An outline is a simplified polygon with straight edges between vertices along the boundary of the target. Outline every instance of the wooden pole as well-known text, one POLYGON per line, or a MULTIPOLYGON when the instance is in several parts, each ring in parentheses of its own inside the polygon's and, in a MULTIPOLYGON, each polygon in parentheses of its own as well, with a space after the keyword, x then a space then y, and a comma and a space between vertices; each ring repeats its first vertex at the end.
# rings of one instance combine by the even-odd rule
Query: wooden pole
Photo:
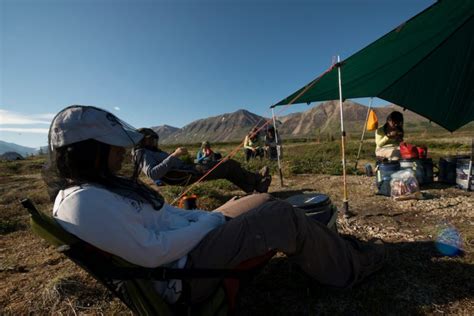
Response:
POLYGON ((341 57, 337 56, 338 79, 339 91, 340 115, 341 137, 342 160, 343 176, 343 206, 344 208, 343 213, 347 216, 349 216, 349 206, 347 186, 346 164, 345 157, 345 145, 346 135, 344 127, 343 112, 343 103, 342 90, 341 69, 341 65, 340 58, 341 57))

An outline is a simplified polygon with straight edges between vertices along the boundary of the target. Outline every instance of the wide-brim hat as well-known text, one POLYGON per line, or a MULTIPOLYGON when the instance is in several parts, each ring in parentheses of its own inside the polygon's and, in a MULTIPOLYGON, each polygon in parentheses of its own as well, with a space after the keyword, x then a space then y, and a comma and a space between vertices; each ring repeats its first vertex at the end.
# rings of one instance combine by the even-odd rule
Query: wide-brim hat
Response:
POLYGON ((136 145, 144 136, 130 125, 122 121, 110 112, 96 107, 90 106, 75 105, 66 108, 59 112, 53 120, 49 132, 51 150, 60 147, 89 139, 93 139, 111 145, 123 147, 131 147, 136 145))

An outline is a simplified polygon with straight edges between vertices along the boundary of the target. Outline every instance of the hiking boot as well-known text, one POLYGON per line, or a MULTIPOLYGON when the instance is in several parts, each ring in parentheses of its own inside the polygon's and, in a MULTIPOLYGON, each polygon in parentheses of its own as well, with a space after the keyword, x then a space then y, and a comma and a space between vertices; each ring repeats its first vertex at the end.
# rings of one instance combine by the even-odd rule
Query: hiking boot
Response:
POLYGON ((262 178, 266 178, 266 177, 270 176, 270 170, 268 166, 265 166, 260 169, 259 174, 260 174, 262 178))
POLYGON ((260 193, 265 193, 267 192, 272 180, 272 178, 270 174, 270 170, 268 166, 263 166, 265 167, 261 168, 258 174, 260 178, 257 182, 255 190, 256 191, 260 193))
POLYGON ((273 178, 269 175, 265 176, 267 177, 262 177, 254 190, 260 193, 264 193, 268 192, 268 189, 271 183, 272 179, 273 178))

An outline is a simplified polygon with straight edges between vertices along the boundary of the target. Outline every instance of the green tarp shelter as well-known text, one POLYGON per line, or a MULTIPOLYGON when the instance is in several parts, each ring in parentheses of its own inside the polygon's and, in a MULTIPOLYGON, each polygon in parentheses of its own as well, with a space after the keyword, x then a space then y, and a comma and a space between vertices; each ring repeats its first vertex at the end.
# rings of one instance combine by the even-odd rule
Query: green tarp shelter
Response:
MULTIPOLYGON (((441 0, 371 44, 340 63, 343 99, 367 97, 378 97, 406 108, 427 118, 452 132, 474 119, 474 0, 441 0)), ((337 64, 332 69, 273 106, 339 99, 337 64)))

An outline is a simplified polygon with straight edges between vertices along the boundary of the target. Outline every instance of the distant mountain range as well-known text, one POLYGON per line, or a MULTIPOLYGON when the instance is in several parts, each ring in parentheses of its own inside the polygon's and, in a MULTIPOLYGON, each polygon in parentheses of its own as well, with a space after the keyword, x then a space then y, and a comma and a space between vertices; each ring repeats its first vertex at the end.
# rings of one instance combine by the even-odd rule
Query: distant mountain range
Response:
POLYGON ((0 154, 2 154, 6 152, 15 152, 20 154, 24 157, 28 155, 35 154, 39 152, 39 148, 35 148, 27 147, 15 144, 16 143, 11 143, 5 142, 0 140, 0 154))
MULTIPOLYGON (((263 123, 269 119, 241 109, 235 112, 197 120, 192 122, 181 128, 172 127, 167 125, 151 127, 160 135, 160 143, 167 144, 181 144, 198 143, 204 140, 208 140, 212 142, 225 142, 242 140, 245 136, 257 122, 263 123)), ((314 106, 305 111, 278 117, 278 130, 282 138, 300 138, 327 134, 337 134, 340 130, 340 111, 338 101, 329 101, 314 106)), ((380 125, 384 123, 389 113, 395 110, 403 112, 405 120, 405 129, 409 131, 416 131, 429 129, 441 129, 437 124, 432 124, 426 119, 410 111, 404 111, 401 107, 394 105, 374 108, 379 120, 380 125)), ((345 128, 348 133, 361 133, 366 117, 368 107, 351 101, 345 101, 343 107, 345 128)))
MULTIPOLYGON (((278 118, 283 123, 279 130, 282 135, 293 137, 305 137, 318 134, 334 134, 340 132, 340 114, 339 101, 328 101, 315 106, 304 112, 295 113, 278 118)), ((379 122, 379 126, 384 124, 388 115, 393 111, 399 111, 403 113, 404 117, 404 128, 409 131, 424 130, 428 128, 442 129, 437 124, 430 124, 429 120, 410 111, 403 111, 403 108, 393 104, 383 107, 373 108, 377 115, 379 122)), ((350 133, 361 133, 364 125, 367 113, 368 107, 352 101, 345 101, 343 105, 345 130, 350 133)))
MULTIPOLYGON (((196 120, 180 128, 167 125, 150 127, 160 135, 160 144, 182 144, 199 143, 206 139, 212 142, 226 142, 242 140, 251 129, 258 124, 263 124, 269 119, 243 109, 234 112, 196 120)), ((338 101, 329 101, 314 106, 305 111, 278 117, 278 130, 282 138, 296 138, 315 137, 319 135, 338 135, 340 128, 340 111, 338 101)), ((374 108, 379 120, 379 127, 384 123, 389 113, 395 110, 403 112, 405 120, 404 125, 406 131, 443 130, 439 126, 412 112, 395 105, 374 108)), ((343 106, 345 129, 348 133, 355 133, 359 134, 362 130, 367 114, 368 107, 351 101, 345 101, 343 106)), ((0 154, 11 151, 24 155, 36 154, 41 149, 21 146, 16 144, 0 141, 0 154)), ((470 123, 468 129, 474 129, 474 123, 470 123)), ((43 147, 43 153, 47 148, 43 147)))
POLYGON ((224 142, 242 139, 249 130, 258 123, 263 124, 267 119, 242 109, 235 112, 207 118, 194 121, 180 129, 168 126, 158 126, 152 127, 158 134, 160 138, 160 142, 166 144, 172 144, 177 143, 181 144, 202 142, 204 140, 208 140, 214 142, 224 142), (161 134, 162 130, 165 133, 161 134))

